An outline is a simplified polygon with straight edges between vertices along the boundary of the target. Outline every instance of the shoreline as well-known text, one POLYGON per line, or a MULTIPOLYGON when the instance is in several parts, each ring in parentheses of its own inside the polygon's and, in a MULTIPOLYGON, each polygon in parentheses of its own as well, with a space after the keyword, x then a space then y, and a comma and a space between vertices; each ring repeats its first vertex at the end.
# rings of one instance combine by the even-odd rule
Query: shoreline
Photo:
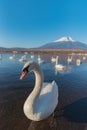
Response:
POLYGON ((73 53, 87 53, 87 50, 75 49, 26 49, 22 50, 21 48, 21 50, 17 49, 9 49, 7 50, 0 50, 0 53, 25 53, 23 52, 32 53, 66 53, 64 54, 73 53))

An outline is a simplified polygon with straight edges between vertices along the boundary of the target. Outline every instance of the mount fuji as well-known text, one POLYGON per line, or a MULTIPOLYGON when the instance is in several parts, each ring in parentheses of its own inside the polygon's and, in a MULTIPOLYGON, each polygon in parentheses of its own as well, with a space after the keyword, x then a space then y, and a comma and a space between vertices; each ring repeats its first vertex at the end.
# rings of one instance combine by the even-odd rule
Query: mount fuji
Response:
POLYGON ((44 45, 39 47, 39 48, 44 49, 85 49, 86 51, 87 47, 87 44, 77 41, 74 40, 70 37, 63 37, 50 43, 48 43, 44 45))

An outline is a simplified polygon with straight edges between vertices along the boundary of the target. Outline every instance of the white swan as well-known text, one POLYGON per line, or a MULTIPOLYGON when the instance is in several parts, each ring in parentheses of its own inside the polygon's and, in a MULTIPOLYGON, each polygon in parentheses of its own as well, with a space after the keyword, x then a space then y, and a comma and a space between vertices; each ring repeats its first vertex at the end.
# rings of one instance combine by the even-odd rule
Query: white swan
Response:
POLYGON ((86 58, 87 57, 83 56, 83 60, 86 60, 86 58))
POLYGON ((19 60, 21 62, 22 62, 26 61, 27 55, 23 55, 19 60))
POLYGON ((38 62, 39 65, 45 61, 41 59, 40 55, 38 55, 38 60, 37 58, 38 62))
POLYGON ((67 62, 70 63, 72 62, 72 57, 69 57, 68 55, 67 62))
POLYGON ((76 59, 76 65, 79 66, 82 62, 80 59, 76 59))
POLYGON ((15 58, 15 54, 13 54, 13 55, 8 58, 10 59, 14 59, 15 58))
POLYGON ((31 53, 31 56, 30 56, 33 61, 34 58, 34 53, 31 53))
POLYGON ((63 70, 64 68, 65 67, 61 64, 58 64, 58 57, 57 55, 56 60, 55 69, 58 70, 63 70))
POLYGON ((58 87, 55 81, 54 81, 51 83, 43 83, 43 73, 40 67, 37 63, 33 62, 28 62, 24 65, 23 70, 23 72, 20 78, 21 79, 23 79, 26 75, 28 73, 32 71, 33 71, 36 77, 36 79, 35 86, 33 90, 26 100, 24 104, 24 108, 23 106, 24 112, 27 118, 32 120, 35 121, 39 121, 44 119, 51 115, 54 111, 58 103, 58 87))
POLYGON ((56 57, 55 59, 52 55, 51 62, 56 62, 56 57))

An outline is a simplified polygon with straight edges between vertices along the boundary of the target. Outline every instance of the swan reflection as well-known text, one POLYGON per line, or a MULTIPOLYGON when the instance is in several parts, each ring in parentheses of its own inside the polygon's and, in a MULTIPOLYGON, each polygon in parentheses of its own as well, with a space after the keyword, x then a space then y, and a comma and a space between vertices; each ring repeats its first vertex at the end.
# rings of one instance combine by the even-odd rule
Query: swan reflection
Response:
POLYGON ((38 121, 32 121, 29 126, 28 129, 29 130, 57 130, 57 120, 51 116, 51 117, 48 118, 48 119, 41 121, 36 122, 38 121))

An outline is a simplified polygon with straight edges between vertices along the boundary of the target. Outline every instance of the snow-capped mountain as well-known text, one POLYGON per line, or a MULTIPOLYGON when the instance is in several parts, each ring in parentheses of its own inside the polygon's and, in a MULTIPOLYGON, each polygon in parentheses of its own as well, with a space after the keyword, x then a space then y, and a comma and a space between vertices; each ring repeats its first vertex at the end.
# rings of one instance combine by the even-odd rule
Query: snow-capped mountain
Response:
POLYGON ((74 40, 70 37, 63 37, 50 43, 44 45, 38 48, 47 49, 87 49, 87 44, 77 41, 74 40))
POLYGON ((74 40, 70 37, 63 37, 59 39, 54 41, 55 42, 63 42, 66 41, 64 42, 69 41, 74 42, 74 40))

